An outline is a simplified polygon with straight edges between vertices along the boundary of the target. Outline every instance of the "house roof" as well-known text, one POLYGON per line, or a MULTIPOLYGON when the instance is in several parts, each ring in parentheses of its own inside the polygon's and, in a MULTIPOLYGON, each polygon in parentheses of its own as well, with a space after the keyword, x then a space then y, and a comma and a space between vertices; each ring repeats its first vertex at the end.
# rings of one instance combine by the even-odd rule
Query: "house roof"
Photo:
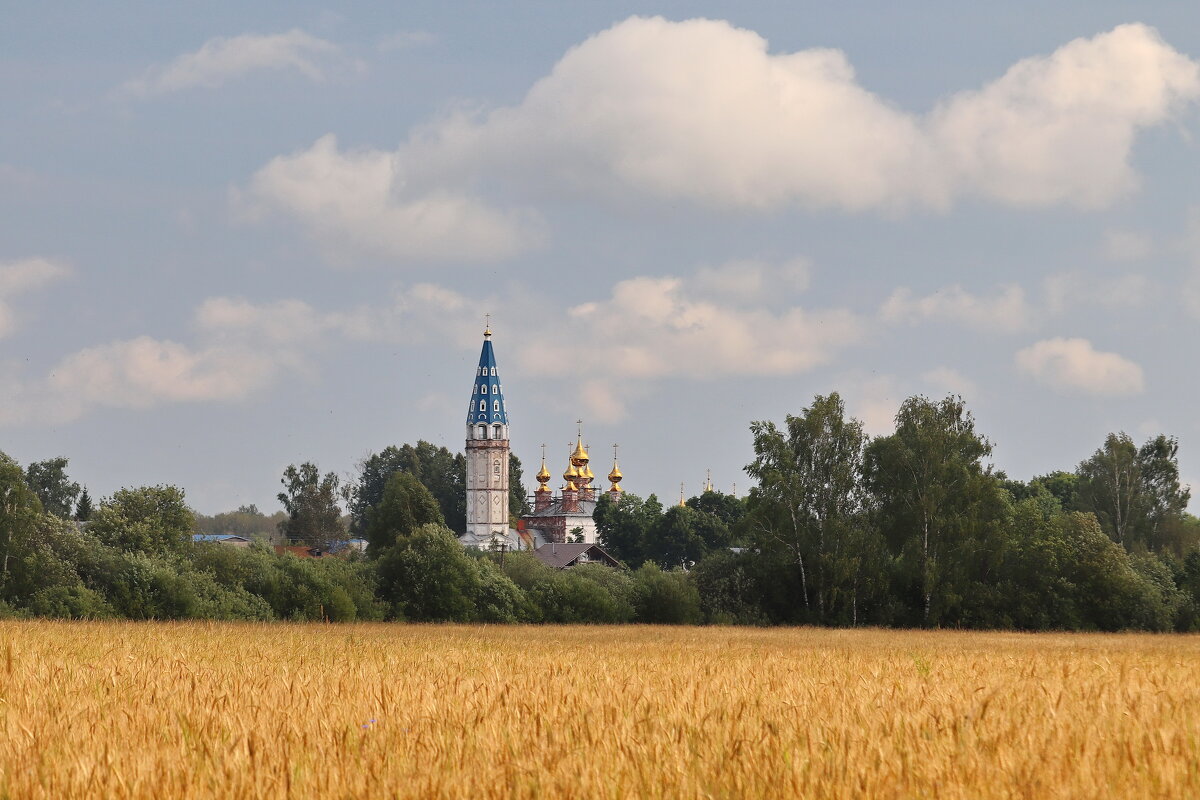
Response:
POLYGON ((234 541, 251 541, 246 537, 233 534, 193 534, 192 538, 194 542, 211 542, 234 541))
POLYGON ((559 569, 570 567, 582 560, 590 562, 600 562, 613 567, 620 566, 619 562, 598 545, 582 543, 547 543, 536 549, 533 554, 541 561, 549 566, 559 569), (586 554, 586 559, 580 558, 586 554))

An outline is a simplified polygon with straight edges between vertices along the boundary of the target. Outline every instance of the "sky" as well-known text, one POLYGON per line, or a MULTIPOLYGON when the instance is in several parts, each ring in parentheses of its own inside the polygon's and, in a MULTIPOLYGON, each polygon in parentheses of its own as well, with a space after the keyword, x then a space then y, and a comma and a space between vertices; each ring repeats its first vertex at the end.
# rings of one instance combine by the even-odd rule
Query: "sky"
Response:
POLYGON ((22 463, 66 455, 71 476, 99 498, 125 486, 176 484, 203 514, 251 503, 273 513, 283 468, 306 460, 348 478, 365 455, 420 438, 460 451, 486 313, 490 317, 516 452, 531 484, 544 443, 551 471, 562 472, 579 421, 602 475, 618 442, 626 490, 670 499, 699 492, 708 469, 717 489, 746 491, 752 420, 780 421, 834 390, 873 435, 886 434, 904 397, 961 394, 994 447, 993 464, 1018 479, 1078 465, 1113 431, 1178 437, 1183 479, 1199 488, 1200 202, 1196 181, 1200 99, 1200 7, 1193 3, 1088 3, 431 3, 11 3, 0 37, 0 449, 22 463))

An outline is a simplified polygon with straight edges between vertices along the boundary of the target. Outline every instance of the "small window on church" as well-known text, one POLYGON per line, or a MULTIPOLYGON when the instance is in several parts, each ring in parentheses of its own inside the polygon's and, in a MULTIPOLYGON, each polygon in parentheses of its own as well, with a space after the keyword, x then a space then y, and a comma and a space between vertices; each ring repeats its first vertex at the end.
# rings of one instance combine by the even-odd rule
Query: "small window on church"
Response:
POLYGON ((494 412, 499 412, 500 410, 500 405, 499 400, 494 400, 493 403, 494 412))
POLYGON ((501 462, 499 460, 495 460, 493 469, 494 475, 500 475, 501 462))
POLYGON ((498 424, 493 426, 493 438, 497 440, 502 440, 502 426, 498 424))
POLYGON ((486 412, 486 401, 481 399, 480 402, 480 406, 479 410, 482 412, 486 412))
POLYGON ((488 392, 488 387, 485 383, 480 386, 480 393, 483 394, 487 394, 488 392))
POLYGON ((491 371, 490 372, 491 376, 496 376, 496 367, 491 367, 491 371))

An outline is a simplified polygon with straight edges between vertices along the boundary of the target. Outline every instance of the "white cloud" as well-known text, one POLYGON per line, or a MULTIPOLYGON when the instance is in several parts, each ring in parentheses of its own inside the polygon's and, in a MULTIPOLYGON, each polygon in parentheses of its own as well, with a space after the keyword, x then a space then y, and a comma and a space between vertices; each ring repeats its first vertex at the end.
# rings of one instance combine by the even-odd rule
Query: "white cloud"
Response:
POLYGON ((1154 29, 1137 23, 1064 45, 1049 55, 1024 59, 983 88, 953 95, 925 115, 906 112, 861 87, 844 53, 827 48, 772 54, 764 37, 722 21, 632 17, 569 49, 547 76, 534 83, 520 104, 477 115, 460 112, 419 127, 396 152, 339 152, 332 137, 322 138, 308 151, 274 160, 254 177, 249 193, 261 208, 295 216, 319 234, 403 259, 508 257, 539 239, 524 214, 498 210, 479 196, 479 185, 497 186, 511 194, 580 192, 614 199, 627 192, 724 209, 832 208, 845 210, 943 208, 968 195, 1016 206, 1104 206, 1137 187, 1129 156, 1137 131, 1169 120, 1200 95, 1200 67, 1165 43, 1154 29))
POLYGON ((941 163, 962 193, 977 194, 1017 206, 1062 203, 1084 207, 1101 207, 1135 188, 1138 180, 1128 160, 1136 131, 1168 120, 1200 94, 1200 66, 1167 45, 1152 27, 1129 23, 1089 39, 1076 39, 1047 56, 1024 59, 982 90, 958 94, 941 104, 929 118, 929 133, 941 163))
POLYGON ((355 250, 407 260, 501 260, 540 245, 544 237, 540 219, 532 211, 499 211, 464 191, 443 189, 412 191, 406 190, 405 163, 393 154, 376 150, 341 153, 332 135, 326 135, 305 151, 275 158, 255 174, 245 192, 235 192, 235 200, 252 218, 278 211, 298 219, 329 245, 348 244, 355 250))
POLYGON ((743 309, 726 306, 688 294, 685 281, 677 277, 638 277, 619 282, 607 300, 587 302, 568 311, 570 327, 583 327, 607 342, 599 349, 580 349, 573 342, 550 339, 523 349, 523 367, 532 372, 544 374, 575 373, 645 379, 680 376, 704 380, 739 375, 795 375, 830 361, 837 351, 862 339, 864 326, 856 316, 845 310, 810 312, 794 307, 777 314, 761 308, 743 309))
POLYGON ((324 81, 340 50, 337 45, 294 28, 284 33, 264 35, 248 34, 230 37, 216 37, 208 40, 197 50, 177 57, 168 64, 152 68, 139 78, 128 81, 121 87, 124 93, 142 98, 193 88, 215 88, 248 73, 261 70, 292 70, 314 81, 324 81))
POLYGON ((880 316, 885 322, 911 324, 929 320, 953 322, 984 330, 991 330, 1013 333, 1028 329, 1032 320, 1032 310, 1026 301, 1023 289, 1015 285, 1001 286, 998 294, 990 298, 978 297, 956 284, 924 297, 915 297, 909 288, 897 288, 881 307, 880 316))
POLYGON ((1082 392, 1105 395, 1140 394, 1144 389, 1144 374, 1139 365, 1115 353, 1099 351, 1085 338, 1060 338, 1040 341, 1015 353, 1015 363, 1020 371, 1058 390, 1082 392))
POLYGON ((70 274, 70 270, 64 263, 45 258, 37 257, 0 263, 0 339, 12 334, 18 326, 21 316, 12 304, 13 299, 22 294, 39 289, 70 274))

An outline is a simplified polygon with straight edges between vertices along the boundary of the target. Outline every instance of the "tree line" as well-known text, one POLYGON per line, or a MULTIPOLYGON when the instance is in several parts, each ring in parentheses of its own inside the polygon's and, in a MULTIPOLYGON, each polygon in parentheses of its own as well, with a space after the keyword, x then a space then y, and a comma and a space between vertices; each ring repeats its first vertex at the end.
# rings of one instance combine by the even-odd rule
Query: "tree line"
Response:
MULTIPOLYGON (((65 457, 21 467, 0 453, 0 616, 527 622, 625 622, 929 626, 1039 630, 1200 630, 1200 521, 1186 512, 1190 491, 1179 482, 1177 440, 1161 434, 1139 445, 1124 433, 1113 433, 1076 468, 1017 481, 990 466, 991 445, 960 398, 911 397, 901 405, 892 434, 871 438, 835 392, 777 423, 752 422, 754 459, 745 470, 757 483, 743 499, 710 491, 666 508, 655 496, 600 500, 595 515, 602 546, 626 565, 621 571, 594 565, 554 571, 528 553, 464 551, 454 536, 465 527, 465 459, 424 441, 371 453, 347 481, 310 463, 290 466, 281 478, 280 511, 268 516, 251 506, 207 518, 192 512, 175 486, 123 489, 95 504, 67 475, 65 457), (331 550, 350 537, 367 540, 366 553, 314 560, 275 554, 270 539, 331 550), (194 531, 239 533, 257 541, 249 549, 191 541, 194 531)), ((519 460, 511 463, 512 515, 527 512, 519 460)))

